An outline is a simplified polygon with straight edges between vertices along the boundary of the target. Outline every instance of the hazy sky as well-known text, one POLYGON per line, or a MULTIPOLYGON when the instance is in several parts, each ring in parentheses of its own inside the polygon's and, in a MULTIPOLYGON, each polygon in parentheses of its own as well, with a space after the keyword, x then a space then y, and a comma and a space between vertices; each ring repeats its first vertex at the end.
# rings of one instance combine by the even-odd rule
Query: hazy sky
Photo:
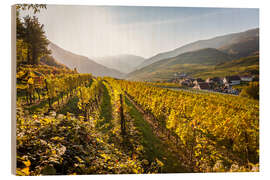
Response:
MULTIPOLYGON (((72 52, 90 57, 104 56, 122 54, 132 54, 142 56, 147 58, 161 52, 172 50, 188 43, 198 40, 205 39, 224 34, 244 31, 248 29, 259 27, 259 9, 253 9, 212 8, 149 7, 91 6, 52 5, 48 5, 47 10, 43 10, 37 15, 41 23, 44 24, 46 33, 49 40, 63 48, 72 52)), ((23 16, 31 12, 24 11, 20 14, 23 16)))

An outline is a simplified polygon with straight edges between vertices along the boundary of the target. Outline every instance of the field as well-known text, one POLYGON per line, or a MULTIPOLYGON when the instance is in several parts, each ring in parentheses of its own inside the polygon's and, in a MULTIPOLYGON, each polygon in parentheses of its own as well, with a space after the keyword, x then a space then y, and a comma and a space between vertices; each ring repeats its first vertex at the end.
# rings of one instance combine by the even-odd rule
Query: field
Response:
MULTIPOLYGON (((17 73, 17 175, 85 174, 167 173, 186 172, 218 172, 259 171, 259 101, 237 96, 207 93, 200 94, 182 91, 175 91, 149 85, 149 83, 120 80, 108 77, 96 77, 90 74, 80 74, 75 71, 39 65, 35 66, 30 65, 18 67, 17 73)), ((169 84, 160 84, 160 86, 172 86, 169 84)))

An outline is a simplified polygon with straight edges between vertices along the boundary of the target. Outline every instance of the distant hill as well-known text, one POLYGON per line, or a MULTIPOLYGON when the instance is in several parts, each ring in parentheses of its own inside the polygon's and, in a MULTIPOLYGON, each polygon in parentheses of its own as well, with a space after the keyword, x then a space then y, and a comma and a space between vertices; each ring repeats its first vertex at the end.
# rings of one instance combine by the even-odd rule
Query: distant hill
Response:
MULTIPOLYGON (((184 53, 172 58, 167 59, 159 61, 160 62, 155 63, 155 65, 159 65, 162 66, 166 65, 167 66, 171 66, 177 64, 193 64, 212 65, 218 64, 224 62, 225 62, 232 59, 232 57, 227 54, 220 51, 216 49, 212 48, 204 48, 206 49, 202 49, 194 51, 184 53)), ((153 64, 152 65, 149 66, 152 66, 153 64)))
POLYGON ((254 52, 259 50, 259 29, 257 29, 259 28, 253 29, 243 32, 230 34, 213 38, 206 40, 201 40, 185 45, 174 50, 158 54, 148 59, 147 59, 141 64, 136 68, 139 69, 146 66, 164 59, 166 59, 174 57, 186 52, 193 51, 206 48, 211 48, 220 49, 220 50, 235 56, 236 58, 244 57, 253 53, 254 52))
POLYGON ((231 44, 224 46, 218 49, 229 54, 235 58, 239 58, 244 57, 251 56, 251 55, 256 53, 259 52, 259 38, 258 36, 254 36, 254 37, 247 38, 240 40, 236 43, 231 44))
POLYGON ((143 57, 127 54, 122 54, 124 55, 110 56, 94 58, 92 59, 94 60, 98 63, 103 65, 107 67, 115 69, 123 73, 128 73, 137 69, 135 68, 145 60, 143 57))
POLYGON ((55 44, 51 42, 49 45, 49 48, 52 52, 52 56, 58 61, 63 64, 72 69, 77 68, 78 72, 83 73, 91 73, 96 76, 109 76, 117 78, 121 78, 124 74, 114 69, 108 68, 100 64, 99 64, 92 60, 84 56, 78 55, 70 52, 61 48, 55 44))
POLYGON ((222 63, 219 64, 211 68, 208 68, 202 71, 195 72, 194 71, 192 75, 195 77, 207 78, 208 77, 215 77, 217 76, 222 77, 230 75, 253 75, 258 76, 259 74, 259 55, 255 55, 251 56, 245 57, 238 59, 222 63))
POLYGON ((207 48, 194 51, 184 53, 172 58, 162 60, 149 65, 133 72, 127 75, 127 79, 143 80, 144 79, 148 80, 149 79, 154 80, 158 79, 160 80, 164 80, 172 78, 175 72, 181 72, 190 73, 195 70, 203 70, 204 68, 208 68, 218 64, 226 62, 232 60, 231 56, 223 52, 216 49, 210 48, 207 48))

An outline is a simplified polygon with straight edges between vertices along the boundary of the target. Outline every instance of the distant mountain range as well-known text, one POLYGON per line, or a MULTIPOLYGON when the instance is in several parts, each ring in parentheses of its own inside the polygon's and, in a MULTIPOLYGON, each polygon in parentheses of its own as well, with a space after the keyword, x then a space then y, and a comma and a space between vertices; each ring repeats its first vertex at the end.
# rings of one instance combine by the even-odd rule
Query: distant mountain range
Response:
POLYGON ((181 72, 190 73, 196 70, 203 70, 204 68, 208 68, 218 64, 226 62, 232 60, 232 57, 228 54, 213 48, 206 48, 181 54, 175 57, 170 58, 158 61, 140 69, 133 72, 127 75, 127 79, 144 80, 142 79, 151 80, 165 80, 173 78, 175 72, 181 72))
POLYGON ((83 73, 91 73, 96 76, 109 76, 117 78, 121 78, 125 75, 124 74, 114 69, 106 67, 100 64, 99 64, 92 60, 84 56, 78 55, 70 52, 61 48, 55 44, 51 42, 49 45, 49 48, 52 52, 51 56, 55 59, 60 63, 65 65, 69 68, 72 69, 77 68, 78 72, 83 73))
POLYGON ((71 69, 77 68, 78 72, 83 73, 91 73, 96 76, 109 76, 117 78, 124 78, 134 80, 168 80, 173 78, 175 73, 186 73, 193 76, 204 76, 218 74, 224 74, 228 73, 233 74, 237 71, 244 73, 258 73, 259 51, 259 28, 241 32, 220 36, 206 40, 197 41, 183 46, 168 52, 158 54, 148 59, 138 56, 126 54, 122 55, 95 58, 93 57, 90 59, 84 56, 78 55, 63 49, 51 42, 48 47, 52 50, 51 58, 43 59, 43 63, 48 64, 52 64, 55 66, 63 65, 71 69), (247 59, 249 59, 249 63, 243 62, 247 59), (236 65, 239 69, 232 67, 236 65))
MULTIPOLYGON (((175 73, 183 72, 194 76, 195 75, 197 76, 199 72, 204 72, 209 69, 216 68, 217 65, 241 58, 251 56, 258 55, 259 49, 259 29, 253 29, 244 32, 225 35, 206 40, 197 41, 186 45, 169 52, 162 53, 145 60, 136 70, 126 75, 126 79, 139 80, 165 80, 172 79, 175 73)), ((256 61, 252 61, 256 67, 257 69, 256 61)))
POLYGON ((107 67, 115 69, 123 73, 129 73, 133 71, 145 60, 143 57, 127 54, 122 54, 124 55, 108 56, 104 57, 92 58, 94 60, 98 63, 103 65, 107 67))
POLYGON ((239 58, 242 57, 247 56, 249 52, 254 52, 259 50, 259 29, 257 29, 259 28, 253 29, 243 32, 230 34, 213 38, 206 40, 201 40, 185 45, 174 50, 158 54, 148 59, 147 59, 141 64, 136 68, 139 69, 146 66, 158 61, 165 59, 171 58, 186 52, 193 51, 206 48, 212 48, 219 49, 232 55, 239 58))

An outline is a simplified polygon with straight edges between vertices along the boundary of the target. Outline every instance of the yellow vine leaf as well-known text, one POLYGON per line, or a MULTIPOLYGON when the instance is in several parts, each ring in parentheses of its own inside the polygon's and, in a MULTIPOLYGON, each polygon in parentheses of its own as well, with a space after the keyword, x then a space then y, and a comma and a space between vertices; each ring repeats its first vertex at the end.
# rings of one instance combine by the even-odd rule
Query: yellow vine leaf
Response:
POLYGON ((31 164, 30 160, 25 161, 23 162, 25 166, 29 167, 31 164))

